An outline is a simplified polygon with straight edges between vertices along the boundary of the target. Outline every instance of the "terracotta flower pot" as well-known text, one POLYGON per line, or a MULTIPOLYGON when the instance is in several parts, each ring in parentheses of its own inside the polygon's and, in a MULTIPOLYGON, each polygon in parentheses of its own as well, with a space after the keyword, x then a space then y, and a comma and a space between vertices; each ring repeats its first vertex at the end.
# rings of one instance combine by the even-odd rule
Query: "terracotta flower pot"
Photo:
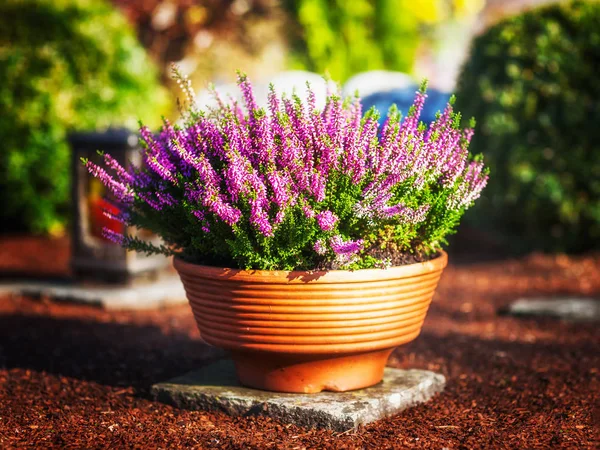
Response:
POLYGON ((447 253, 441 252, 437 258, 427 262, 389 268, 352 271, 307 272, 303 271, 248 271, 195 265, 176 258, 174 264, 181 278, 203 339, 209 344, 230 350, 235 363, 239 381, 246 386, 273 391, 310 393, 324 390, 345 391, 371 386, 381 380, 388 357, 395 347, 413 340, 418 336, 442 271, 447 263, 447 253))

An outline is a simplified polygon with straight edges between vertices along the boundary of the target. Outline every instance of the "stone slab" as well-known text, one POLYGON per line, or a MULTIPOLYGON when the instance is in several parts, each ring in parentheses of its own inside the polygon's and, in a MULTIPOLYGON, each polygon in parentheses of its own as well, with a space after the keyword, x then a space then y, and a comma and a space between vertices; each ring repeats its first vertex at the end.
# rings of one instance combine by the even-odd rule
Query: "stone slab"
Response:
POLYGON ((506 311, 509 314, 519 316, 541 316, 554 317, 571 321, 596 321, 600 320, 600 299, 585 298, 577 297, 557 297, 555 298, 523 298, 519 299, 510 305, 506 311))
POLYGON ((8 283, 0 284, 0 293, 10 293, 38 297, 42 297, 97 305, 107 309, 133 309, 137 310, 157 308, 171 305, 187 303, 186 295, 182 284, 178 276, 166 276, 158 280, 124 286, 118 286, 52 282, 36 282, 8 283))
POLYGON ((377 385, 364 389, 342 393, 326 392, 311 394, 294 394, 269 392, 240 386, 236 378, 233 362, 229 360, 220 360, 200 370, 192 372, 164 383, 154 385, 151 391, 155 400, 185 409, 215 411, 220 411, 233 416, 261 414, 285 422, 307 427, 329 428, 338 431, 346 431, 397 413, 417 404, 425 402, 444 389, 446 379, 443 375, 423 370, 402 370, 386 367, 383 381, 377 385))

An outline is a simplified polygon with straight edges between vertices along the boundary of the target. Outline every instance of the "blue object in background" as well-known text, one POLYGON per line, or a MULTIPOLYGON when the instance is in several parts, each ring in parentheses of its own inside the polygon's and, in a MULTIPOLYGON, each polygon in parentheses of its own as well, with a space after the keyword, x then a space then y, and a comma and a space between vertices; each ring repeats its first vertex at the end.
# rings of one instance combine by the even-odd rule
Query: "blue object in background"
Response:
MULTIPOLYGON (((374 105, 381 115, 379 121, 382 125, 387 116, 387 112, 394 103, 405 117, 414 100, 415 94, 419 87, 416 85, 400 89, 396 89, 380 92, 376 92, 367 96, 362 99, 363 109, 365 112, 374 105)), ((429 124, 435 120, 435 116, 438 111, 443 111, 451 95, 432 88, 427 89, 427 97, 420 120, 427 124, 429 124)))

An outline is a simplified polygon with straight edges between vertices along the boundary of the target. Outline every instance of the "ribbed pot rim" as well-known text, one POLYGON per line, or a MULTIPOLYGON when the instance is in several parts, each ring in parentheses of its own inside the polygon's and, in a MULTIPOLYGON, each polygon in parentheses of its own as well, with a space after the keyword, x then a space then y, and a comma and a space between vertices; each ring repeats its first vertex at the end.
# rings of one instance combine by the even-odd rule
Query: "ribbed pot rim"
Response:
POLYGON ((440 250, 438 256, 428 261, 417 263, 391 267, 386 269, 361 269, 353 271, 347 270, 312 271, 277 271, 236 269, 202 265, 189 263, 176 256, 173 261, 175 269, 184 274, 204 278, 221 279, 232 281, 261 283, 262 282, 271 284, 278 283, 282 284, 297 283, 361 283, 375 280, 379 281, 415 277, 425 273, 443 270, 447 266, 448 257, 446 251, 440 250))
POLYGON ((429 276, 435 273, 438 280, 447 263, 447 254, 441 250, 437 257, 425 262, 382 269, 315 271, 273 271, 236 269, 198 265, 175 258, 174 265, 182 280, 203 339, 210 344, 236 351, 258 351, 270 353, 305 354, 348 354, 390 348, 413 340, 419 333, 438 281, 430 284, 429 276), (414 285, 413 295, 399 300, 391 300, 385 296, 377 295, 371 299, 371 295, 381 289, 396 289, 398 285, 414 285), (235 323, 236 318, 244 321, 257 319, 270 323, 268 333, 257 332, 255 337, 249 328, 235 323), (303 328, 320 329, 322 333, 313 332, 305 334, 289 333, 284 329, 287 321, 303 321, 303 328), (355 305, 340 302, 350 288, 365 292, 365 301, 355 305), (264 287, 270 294, 281 289, 285 294, 280 302, 261 301, 258 294, 264 287), (376 326, 380 317, 383 321, 387 316, 396 316, 399 327, 382 330, 376 326), (300 300, 312 291, 318 292, 322 304, 306 306, 300 300), (375 326, 362 329, 347 325, 348 319, 356 326, 356 319, 368 319, 375 326), (213 292, 221 284, 225 302, 215 304, 213 292), (213 315, 233 321, 231 325, 210 322, 213 315), (328 333, 320 321, 334 322, 335 334, 328 333), (206 287, 211 294, 206 299, 201 293, 206 287), (406 317, 405 311, 408 306, 412 307, 410 317, 406 317), (419 289, 425 281, 430 292, 419 289), (260 301, 254 302, 247 296, 257 296, 260 301), (306 309, 313 311, 307 315, 306 309))

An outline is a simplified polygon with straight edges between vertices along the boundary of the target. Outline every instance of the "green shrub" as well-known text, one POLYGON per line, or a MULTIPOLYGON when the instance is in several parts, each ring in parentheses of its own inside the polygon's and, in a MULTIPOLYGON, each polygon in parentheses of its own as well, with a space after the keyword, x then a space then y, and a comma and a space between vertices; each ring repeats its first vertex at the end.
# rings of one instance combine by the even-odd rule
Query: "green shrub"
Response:
POLYGON ((487 226, 501 233, 519 250, 581 251, 600 247, 600 66, 600 3, 578 1, 541 8, 501 22, 476 39, 473 45, 471 58, 464 67, 457 90, 458 106, 466 117, 475 116, 478 120, 478 130, 473 139, 472 148, 475 153, 483 152, 491 171, 489 186, 479 207, 466 216, 480 226, 487 226))
POLYGON ((71 0, 4 0, 0 5, 0 137, 3 146, 0 155, 0 209, 3 213, 0 230, 29 230, 42 233, 57 231, 63 227, 68 213, 69 169, 69 152, 65 134, 72 129, 102 129, 111 125, 135 127, 138 119, 155 118, 165 104, 166 94, 157 82, 157 74, 124 18, 103 1, 71 0))

